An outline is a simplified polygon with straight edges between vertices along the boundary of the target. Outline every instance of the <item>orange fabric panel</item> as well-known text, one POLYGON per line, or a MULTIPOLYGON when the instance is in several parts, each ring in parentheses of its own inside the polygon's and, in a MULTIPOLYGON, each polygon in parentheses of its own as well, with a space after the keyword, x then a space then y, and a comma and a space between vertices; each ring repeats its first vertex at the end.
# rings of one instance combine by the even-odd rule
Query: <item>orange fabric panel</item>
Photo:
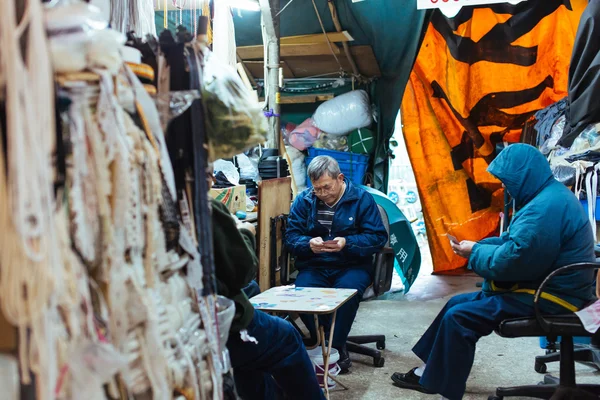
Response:
POLYGON ((419 188, 434 265, 434 272, 448 272, 465 266, 466 261, 453 253, 445 234, 450 233, 461 240, 478 240, 496 234, 503 205, 503 196, 500 183, 485 170, 492 159, 496 142, 518 141, 523 124, 537 111, 565 97, 567 93, 569 62, 579 19, 588 1, 572 0, 570 10, 558 0, 544 0, 514 9, 518 12, 495 14, 492 8, 471 9, 466 16, 459 14, 453 22, 437 12, 429 26, 406 89, 401 108, 404 136, 419 188))

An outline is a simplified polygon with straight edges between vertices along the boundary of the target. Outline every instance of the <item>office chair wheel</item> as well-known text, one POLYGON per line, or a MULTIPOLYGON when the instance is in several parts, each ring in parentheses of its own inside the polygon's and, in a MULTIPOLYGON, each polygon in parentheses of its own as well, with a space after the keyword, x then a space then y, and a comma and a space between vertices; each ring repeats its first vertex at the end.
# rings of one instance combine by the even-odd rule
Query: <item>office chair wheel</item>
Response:
POLYGON ((384 350, 386 347, 385 340, 381 340, 383 341, 377 341, 376 344, 376 348, 379 350, 384 350))
POLYGON ((534 367, 535 371, 541 374, 543 374, 547 372, 547 366, 545 363, 536 361, 534 367))
POLYGON ((373 358, 373 363, 374 367, 378 368, 382 368, 383 367, 385 363, 385 359, 383 357, 373 358))

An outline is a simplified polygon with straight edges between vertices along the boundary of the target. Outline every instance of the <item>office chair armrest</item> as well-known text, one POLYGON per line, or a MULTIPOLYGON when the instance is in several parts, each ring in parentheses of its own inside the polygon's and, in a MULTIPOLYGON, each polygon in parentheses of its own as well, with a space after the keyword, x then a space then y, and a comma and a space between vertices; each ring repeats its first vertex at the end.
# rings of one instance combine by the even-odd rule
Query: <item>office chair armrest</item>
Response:
POLYGON ((596 262, 597 263, 580 263, 568 265, 560 268, 554 271, 546 277, 535 293, 534 300, 534 310, 537 321, 545 332, 550 333, 552 326, 552 322, 547 321, 543 316, 540 310, 539 300, 547 285, 554 277, 568 272, 592 269, 600 269, 600 263, 596 262))

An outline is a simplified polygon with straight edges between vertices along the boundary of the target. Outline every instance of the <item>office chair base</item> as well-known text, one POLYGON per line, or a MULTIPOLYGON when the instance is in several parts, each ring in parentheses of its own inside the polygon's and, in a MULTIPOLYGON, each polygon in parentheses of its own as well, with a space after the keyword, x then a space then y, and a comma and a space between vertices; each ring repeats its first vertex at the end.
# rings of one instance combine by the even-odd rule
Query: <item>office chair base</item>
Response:
POLYGON ((555 384, 542 384, 538 385, 522 386, 516 387, 498 388, 495 395, 488 397, 488 400, 502 400, 509 397, 527 397, 541 399, 550 399, 554 397, 558 399, 576 399, 580 400, 597 399, 600 394, 600 385, 583 384, 579 384, 574 387, 568 387, 555 384))
MULTIPOLYGON (((587 365, 594 366, 595 368, 600 370, 600 366, 595 363, 594 352, 599 350, 587 345, 579 345, 575 344, 574 355, 574 360, 577 362, 584 363, 587 365)), ((547 372, 547 363, 556 362, 560 361, 560 351, 553 351, 541 356, 537 356, 535 360, 535 364, 534 368, 536 372, 543 374, 547 372)))
POLYGON ((384 367, 385 361, 381 351, 385 349, 385 335, 365 335, 363 336, 349 336, 346 344, 348 352, 363 355, 373 358, 373 365, 378 368, 384 367), (378 350, 368 347, 363 344, 375 343, 378 350))

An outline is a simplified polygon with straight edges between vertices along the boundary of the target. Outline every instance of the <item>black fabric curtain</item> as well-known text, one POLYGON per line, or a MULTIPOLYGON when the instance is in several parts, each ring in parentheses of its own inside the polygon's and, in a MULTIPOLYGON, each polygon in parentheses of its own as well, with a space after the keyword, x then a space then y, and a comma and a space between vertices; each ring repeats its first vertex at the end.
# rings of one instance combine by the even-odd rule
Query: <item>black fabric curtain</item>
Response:
POLYGON ((573 50, 569 72, 568 105, 566 112, 567 122, 559 144, 565 147, 570 147, 575 139, 589 124, 600 121, 600 0, 590 0, 588 5, 581 17, 573 50))

